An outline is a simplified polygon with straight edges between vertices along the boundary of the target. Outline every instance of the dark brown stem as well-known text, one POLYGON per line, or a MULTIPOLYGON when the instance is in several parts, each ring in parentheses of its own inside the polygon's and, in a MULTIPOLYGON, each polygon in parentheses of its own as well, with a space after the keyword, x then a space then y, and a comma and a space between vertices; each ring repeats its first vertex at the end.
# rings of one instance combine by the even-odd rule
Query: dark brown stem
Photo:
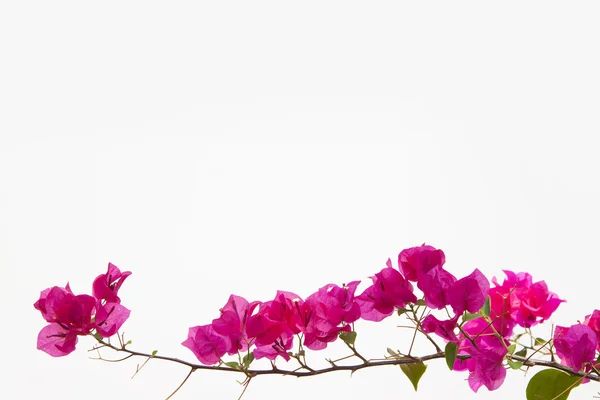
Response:
MULTIPOLYGON (((137 356, 175 362, 189 367, 193 370, 215 370, 227 372, 245 373, 249 377, 253 377, 261 375, 277 375, 301 377, 314 376, 337 371, 349 371, 354 372, 361 369, 373 367, 397 365, 414 363, 416 358, 423 362, 430 360, 445 358, 445 352, 439 352, 421 357, 397 359, 393 359, 378 361, 369 361, 353 365, 333 365, 329 368, 315 369, 311 371, 301 370, 284 370, 277 368, 266 370, 240 370, 222 366, 209 366, 191 363, 177 358, 163 356, 134 351, 126 348, 120 348, 102 341, 101 344, 118 352, 123 352, 137 356)), ((575 371, 566 366, 551 361, 527 359, 526 357, 512 355, 511 359, 522 362, 526 367, 543 366, 560 370, 575 376, 584 377, 594 381, 600 382, 600 376, 594 374, 590 374, 575 371)), ((470 355, 457 355, 459 359, 469 359, 470 355)))

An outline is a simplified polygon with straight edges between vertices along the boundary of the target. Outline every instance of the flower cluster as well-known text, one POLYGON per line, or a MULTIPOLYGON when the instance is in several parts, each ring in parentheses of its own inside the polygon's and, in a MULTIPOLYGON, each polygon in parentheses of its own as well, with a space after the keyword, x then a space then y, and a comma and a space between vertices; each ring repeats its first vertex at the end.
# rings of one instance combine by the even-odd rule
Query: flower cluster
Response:
MULTIPOLYGON (((289 361, 293 356, 306 370, 313 371, 302 361, 303 349, 322 350, 340 337, 367 366, 367 362, 354 348, 354 323, 360 319, 375 322, 381 321, 396 312, 400 314, 412 311, 415 329, 426 335, 435 345, 439 356, 445 356, 430 335, 436 334, 446 342, 446 359, 450 369, 469 372, 468 382, 471 389, 476 392, 483 386, 490 390, 498 389, 504 381, 507 368, 519 368, 528 349, 545 354, 556 354, 562 363, 585 378, 584 374, 599 371, 600 364, 600 310, 595 310, 580 323, 567 327, 557 326, 551 341, 526 347, 517 340, 522 334, 514 336, 513 331, 518 325, 526 330, 549 319, 563 301, 549 289, 544 281, 534 282, 530 273, 505 271, 506 279, 501 283, 494 277, 491 282, 477 269, 459 279, 444 268, 446 254, 441 250, 424 244, 399 252, 396 268, 389 258, 385 267, 371 277, 370 285, 358 294, 359 280, 340 285, 327 284, 305 298, 289 291, 278 291, 273 299, 266 301, 249 301, 240 296, 231 295, 218 316, 209 324, 192 327, 182 345, 190 349, 203 365, 223 364, 247 373, 251 360, 264 358, 273 361, 279 358, 289 361), (226 355, 238 355, 241 363, 225 363, 222 358, 226 355), (292 351, 296 338, 299 342, 297 351, 292 351), (444 319, 437 318, 436 311, 446 315, 444 319), (422 295, 415 294, 415 286, 421 291, 422 295), (515 353, 517 344, 524 348, 515 353), (423 310, 421 317, 417 317, 417 310, 423 310)), ((121 305, 118 291, 131 272, 122 272, 114 265, 109 263, 107 272, 98 276, 93 282, 91 295, 73 293, 69 285, 49 288, 43 291, 34 306, 49 324, 38 334, 38 349, 56 357, 72 353, 80 336, 92 334, 99 340, 115 335, 131 312, 121 305)), ((405 360, 413 358, 409 355, 393 354, 405 360)))
POLYGON ((202 363, 209 365, 219 363, 224 355, 247 351, 254 346, 253 354, 256 359, 265 358, 273 360, 279 357, 289 361, 295 335, 302 340, 303 347, 319 351, 339 337, 342 332, 352 332, 352 323, 360 318, 369 321, 381 321, 397 310, 418 302, 413 283, 422 291, 424 304, 431 309, 445 309, 450 318, 442 321, 430 314, 422 320, 420 328, 426 334, 435 333, 446 341, 456 343, 460 354, 468 355, 469 359, 458 358, 455 363, 455 370, 469 370, 469 386, 476 392, 483 384, 490 390, 496 389, 503 383, 506 372, 503 362, 508 351, 509 338, 515 325, 529 327, 550 317, 562 300, 548 290, 544 282, 532 283, 530 274, 506 272, 508 278, 501 286, 493 279, 495 287, 491 289, 488 279, 477 269, 459 280, 444 268, 445 258, 444 251, 425 245, 403 250, 398 256, 398 269, 394 268, 389 258, 386 267, 371 277, 372 284, 359 295, 355 295, 359 280, 340 286, 328 284, 304 299, 294 293, 278 291, 274 299, 266 302, 250 302, 239 296, 232 295, 221 311, 221 316, 207 325, 190 328, 188 338, 182 344, 190 349, 202 363), (458 319, 467 314, 478 313, 489 297, 492 323, 481 317, 460 323, 458 319))
POLYGON ((107 273, 99 275, 93 282, 92 296, 84 294, 74 295, 68 283, 64 288, 56 286, 42 291, 39 299, 33 306, 40 311, 43 317, 49 324, 42 329, 38 335, 37 348, 55 357, 64 356, 74 351, 79 336, 84 336, 95 332, 102 337, 109 337, 115 334, 129 316, 131 312, 119 303, 118 290, 131 272, 122 272, 114 265, 109 263, 107 273))

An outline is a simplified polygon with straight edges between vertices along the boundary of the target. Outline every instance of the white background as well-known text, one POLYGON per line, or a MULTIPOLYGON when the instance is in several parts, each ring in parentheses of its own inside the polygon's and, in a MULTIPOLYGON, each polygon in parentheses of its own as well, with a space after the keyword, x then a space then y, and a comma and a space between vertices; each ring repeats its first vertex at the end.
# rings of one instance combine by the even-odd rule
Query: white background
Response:
MULTIPOLYGON (((600 198, 598 148, 600 97, 599 7, 596 2, 353 2, 304 1, 300 2, 12 2, 0 5, 0 229, 2 385, 1 399, 163 399, 179 384, 188 370, 167 362, 152 361, 131 381, 138 359, 116 364, 87 360, 93 340, 82 338, 75 353, 57 360, 35 349, 36 336, 45 323, 32 305, 43 288, 70 283, 75 293, 90 293, 92 280, 111 262, 133 273, 121 290, 122 302, 133 311, 124 328, 135 349, 196 361, 192 353, 180 345, 191 326, 209 323, 232 292, 254 300, 269 300, 279 288, 307 296, 322 285, 359 279, 366 280, 402 249, 427 242, 446 251, 448 269, 459 278, 478 268, 491 278, 505 269, 528 271, 568 301, 553 316, 553 323, 571 325, 598 307, 600 198)), ((523 398, 528 377, 512 370, 500 391, 471 393, 463 373, 449 372, 441 360, 431 362, 417 395, 396 366, 308 378, 263 377, 253 380, 245 399, 354 399, 523 398)), ((357 348, 370 357, 382 357, 387 346, 407 350, 411 333, 396 328, 398 317, 380 323, 358 322, 357 348)), ((236 399, 241 391, 234 374, 196 372, 174 399, 236 399)), ((309 354, 314 366, 324 365, 323 358, 346 354, 342 345, 334 344, 326 352, 309 354)), ((574 391, 574 398, 591 398, 600 388, 594 382, 574 391)), ((427 343, 418 343, 419 354, 432 352, 427 343)))

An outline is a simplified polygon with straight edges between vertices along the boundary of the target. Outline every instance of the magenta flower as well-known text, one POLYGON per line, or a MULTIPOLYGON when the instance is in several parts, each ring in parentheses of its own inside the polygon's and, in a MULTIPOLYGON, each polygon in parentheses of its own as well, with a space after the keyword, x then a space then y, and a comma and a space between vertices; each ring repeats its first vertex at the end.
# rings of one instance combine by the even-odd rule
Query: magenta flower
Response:
POLYGON ((506 375, 506 369, 503 365, 503 360, 508 351, 503 347, 492 347, 490 348, 480 348, 482 349, 471 348, 469 352, 473 361, 473 366, 468 379, 470 388, 476 393, 481 386, 484 386, 491 391, 498 389, 504 382, 506 375))
POLYGON ((196 356, 201 363, 207 365, 212 365, 218 363, 223 355, 224 355, 231 346, 230 339, 226 336, 220 335, 214 331, 213 327, 210 325, 198 326, 189 328, 188 338, 181 344, 190 349, 196 356))
POLYGON ((96 299, 87 295, 74 295, 67 283, 66 288, 55 287, 44 290, 41 294, 39 299, 34 306, 50 324, 43 328, 38 335, 37 348, 55 357, 64 356, 74 351, 78 335, 88 335, 96 326, 92 319, 96 304, 96 299))
POLYGON ((337 340, 339 332, 352 330, 348 324, 357 320, 361 314, 360 306, 354 300, 354 293, 360 281, 354 281, 342 287, 332 284, 326 285, 307 298, 302 307, 304 319, 304 327, 303 331, 305 335, 304 345, 308 348, 314 350, 320 350, 325 348, 329 342, 337 340))
POLYGON ((74 295, 68 283, 65 288, 57 287, 48 288, 41 292, 40 297, 34 306, 50 324, 41 330, 38 336, 38 348, 55 357, 64 356, 74 351, 79 336, 89 335, 94 329, 101 337, 109 337, 115 334, 129 316, 131 311, 121 305, 116 293, 129 272, 122 273, 110 263, 108 275, 100 275, 95 282, 95 286, 100 287, 103 281, 101 277, 107 282, 107 292, 97 291, 96 296, 82 295, 74 295), (114 279, 106 276, 117 276, 114 279))
POLYGON ((572 368, 576 371, 580 371, 583 367, 584 363, 588 363, 594 360, 596 347, 599 339, 593 329, 586 325, 582 324, 577 324, 569 327, 556 326, 554 334, 554 344, 557 354, 564 364, 572 368))
POLYGON ((597 336, 598 340, 598 349, 600 352, 600 310, 594 310, 592 314, 587 316, 586 317, 584 323, 584 324, 588 326, 594 331, 597 336))
POLYGON ((106 338, 110 337, 116 333, 128 318, 130 314, 130 310, 118 303, 107 303, 103 305, 98 301, 96 306, 95 325, 96 330, 100 336, 106 338))
POLYGON ((240 351, 247 351, 248 345, 252 344, 252 339, 248 338, 246 331, 246 322, 249 316, 260 302, 254 302, 250 303, 244 298, 239 296, 231 295, 226 305, 221 310, 221 316, 212 321, 212 326, 215 332, 221 335, 228 337, 231 343, 231 348, 227 349, 227 353, 231 355, 240 351))
POLYGON ((448 320, 444 320, 440 321, 437 318, 430 314, 422 321, 421 325, 423 332, 428 333, 434 333, 447 341, 458 342, 459 340, 454 331, 457 327, 458 315, 448 320))
POLYGON ((466 322, 463 326, 463 331, 474 341, 477 347, 474 347, 471 341, 461 333, 460 336, 459 350, 458 354, 469 354, 471 358, 464 360, 457 358, 454 365, 454 370, 460 371, 467 370, 470 372, 468 380, 470 388, 476 393, 481 386, 485 386, 489 391, 498 389, 502 384, 506 375, 506 370, 502 363, 505 356, 508 352, 505 346, 509 344, 506 340, 504 345, 495 335, 483 317, 466 322))
POLYGON ((435 267, 442 267, 445 262, 445 256, 442 250, 438 250, 431 246, 423 244, 422 246, 405 249, 398 255, 398 262, 400 269, 406 278, 407 280, 417 282, 420 276, 427 273, 430 270, 435 267))
POLYGON ((337 326, 343 323, 351 323, 357 320, 360 316, 360 307, 354 300, 354 294, 360 281, 354 281, 342 287, 332 284, 327 285, 321 288, 314 294, 308 297, 306 302, 312 301, 319 306, 315 309, 317 319, 325 321, 330 325, 337 326))
POLYGON ((257 359, 266 358, 270 360, 275 360, 279 356, 287 361, 291 360, 287 350, 291 350, 293 346, 293 336, 288 332, 284 332, 272 343, 268 345, 260 345, 256 347, 253 353, 256 360, 257 359))
POLYGON ((426 273, 420 275, 417 284, 418 288, 423 292, 426 305, 433 309, 441 309, 450 304, 449 297, 449 292, 456 280, 456 278, 450 273, 445 270, 440 266, 433 267, 426 273))
POLYGON ((501 286, 494 277, 491 281, 497 286, 490 289, 491 305, 491 316, 494 320, 494 327, 505 336, 509 336, 515 324, 528 328, 549 319, 552 314, 564 300, 559 299, 555 293, 549 292, 547 286, 543 280, 532 284, 532 276, 527 273, 516 273, 505 270, 506 278, 501 286))
POLYGON ((373 284, 364 291, 360 296, 356 297, 356 301, 359 305, 361 310, 361 316, 363 319, 377 322, 392 314, 396 307, 402 308, 408 303, 415 303, 417 299, 413 292, 413 288, 410 282, 405 279, 398 271, 392 268, 392 264, 389 258, 386 263, 387 267, 383 269, 372 278, 373 284))
POLYGON ((283 334, 290 336, 300 332, 302 324, 300 310, 303 300, 295 294, 290 292, 278 291, 274 300, 262 303, 261 302, 259 312, 247 318, 246 329, 248 338, 255 338, 255 342, 257 346, 261 346, 270 345, 283 334))
POLYGON ((128 271, 122 273, 118 267, 109 262, 107 273, 99 275, 93 282, 93 296, 100 300, 104 300, 107 302, 116 303, 120 303, 120 300, 117 294, 121 286, 125 280, 132 273, 128 271))
POLYGON ((490 288, 487 278, 476 268, 471 274, 455 282, 448 291, 449 303, 452 307, 455 313, 459 315, 463 313, 465 310, 471 313, 475 313, 479 311, 484 304, 490 288))
POLYGON ((258 350, 260 347, 259 355, 270 356, 276 353, 282 355, 286 360, 290 358, 284 355, 290 340, 293 340, 293 335, 301 332, 304 324, 302 314, 302 308, 304 301, 297 295, 290 292, 278 291, 275 299, 261 304, 258 313, 252 315, 247 318, 246 329, 247 337, 254 340, 258 350))

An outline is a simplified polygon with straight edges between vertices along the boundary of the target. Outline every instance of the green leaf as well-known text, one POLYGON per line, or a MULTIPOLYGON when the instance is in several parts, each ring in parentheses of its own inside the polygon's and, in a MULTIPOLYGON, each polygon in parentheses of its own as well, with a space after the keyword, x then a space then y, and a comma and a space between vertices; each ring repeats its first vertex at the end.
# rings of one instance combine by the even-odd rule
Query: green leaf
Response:
POLYGON ((153 356, 155 356, 158 352, 158 350, 153 350, 151 354, 153 356))
POLYGON ((354 331, 350 331, 352 332, 341 332, 339 336, 341 340, 342 340, 348 344, 350 345, 354 345, 356 339, 357 333, 354 331))
POLYGON ((254 360, 254 356, 253 352, 250 352, 243 357, 242 361, 245 368, 248 368, 253 361, 254 360))
POLYGON ((412 363, 406 364, 401 364, 400 367, 401 369, 411 382, 416 392, 417 391, 418 383, 420 379, 425 372, 427 367, 424 363, 420 362, 416 362, 412 363))
POLYGON ((425 299, 418 299, 416 303, 417 306, 426 306, 426 304, 424 300, 425 299))
POLYGON ((507 362, 509 366, 513 369, 517 370, 521 368, 523 364, 523 363, 519 361, 515 361, 509 360, 507 358, 507 362))
POLYGON ((388 347, 387 350, 388 354, 393 357, 395 358, 399 358, 399 354, 395 351, 388 347))
POLYGON ((401 316, 409 311, 409 310, 405 308, 401 308, 397 310, 398 317, 399 316, 401 316))
POLYGON ((490 296, 487 296, 487 297, 483 306, 481 309, 480 313, 485 316, 489 317, 491 312, 490 300, 490 296))
POLYGON ((513 344, 509 346, 508 349, 509 354, 513 355, 516 349, 516 344, 513 344))
POLYGON ((446 346, 445 347, 445 357, 447 365, 450 370, 453 370, 454 364, 457 356, 458 348, 457 344, 453 342, 448 342, 446 346))
POLYGON ((580 377, 573 376, 558 370, 552 369, 547 369, 539 372, 531 378, 526 389, 526 396, 527 400, 566 400, 570 393, 571 389, 577 386, 582 382, 580 377))
POLYGON ((474 314, 467 312, 465 312, 462 319, 464 322, 479 318, 483 317, 482 316, 481 314, 474 314))
POLYGON ((519 351, 514 353, 514 355, 524 357, 528 356, 527 355, 527 350, 528 349, 524 348, 520 350, 519 351))
POLYGON ((226 365, 231 368, 235 369, 239 369, 240 366, 238 362, 232 361, 230 362, 225 362, 225 366, 226 365))
POLYGON ((535 339, 535 345, 544 345, 547 341, 545 339, 541 338, 540 339, 539 337, 535 339))

